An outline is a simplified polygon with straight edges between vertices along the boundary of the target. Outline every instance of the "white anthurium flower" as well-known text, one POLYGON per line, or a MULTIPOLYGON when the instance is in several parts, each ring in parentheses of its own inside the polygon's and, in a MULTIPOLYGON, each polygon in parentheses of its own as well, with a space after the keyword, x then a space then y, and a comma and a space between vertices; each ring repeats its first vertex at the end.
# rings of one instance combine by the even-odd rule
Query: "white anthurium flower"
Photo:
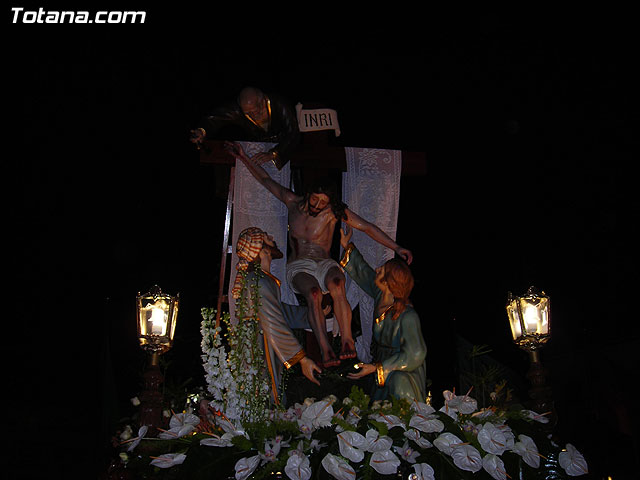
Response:
POLYGON ((144 425, 139 428, 138 432, 138 436, 134 438, 129 440, 131 442, 128 448, 127 449, 128 453, 135 449, 142 439, 147 434, 148 430, 148 426, 144 425))
POLYGON ((329 453, 328 452, 321 462, 322 465, 328 473, 338 480, 354 480, 356 477, 356 473, 349 463, 342 459, 329 453))
POLYGON ((402 447, 393 447, 402 460, 406 461, 412 464, 416 462, 416 458, 419 456, 419 452, 410 447, 408 441, 405 441, 402 447))
POLYGON ((512 449, 513 451, 522 457, 525 462, 530 466, 534 468, 538 468, 540 464, 540 456, 536 445, 532 439, 526 435, 522 434, 517 437, 519 441, 515 443, 512 449))
POLYGON ((487 422, 482 427, 478 433, 477 438, 482 448, 488 453, 498 455, 502 455, 507 448, 507 440, 504 434, 501 430, 491 423, 487 422))
POLYGON ((477 410, 477 401, 471 397, 467 395, 460 396, 452 395, 454 396, 447 401, 449 409, 453 409, 458 412, 465 414, 471 414, 477 410))
POLYGON ((483 457, 482 462, 482 466, 486 472, 488 472, 494 479, 499 480, 506 480, 507 476, 503 461, 497 455, 493 454, 488 454, 483 457))
POLYGON ((401 463, 397 456, 390 450, 385 450, 381 451, 377 451, 372 454, 369 465, 380 474, 384 475, 395 474, 401 463))
POLYGON ((425 403, 416 401, 414 399, 414 402, 412 403, 410 408, 416 412, 426 416, 435 413, 435 409, 431 406, 425 403))
POLYGON ((436 415, 430 414, 425 415, 421 413, 417 413, 410 418, 409 427, 415 428, 423 432, 428 433, 438 433, 444 430, 444 424, 436 415))
POLYGON ((307 424, 309 424, 316 428, 326 427, 331 425, 331 421, 334 414, 331 402, 326 401, 318 401, 308 406, 301 415, 301 421, 307 424))
POLYGON ((188 413, 181 413, 179 414, 175 414, 171 417, 169 425, 170 426, 169 430, 161 432, 158 438, 165 439, 173 439, 182 437, 189 434, 195 430, 197 425, 200 423, 200 419, 196 415, 188 413))
POLYGON ((582 454, 571 444, 567 444, 564 450, 559 455, 558 459, 559 463, 569 476, 579 476, 588 473, 588 466, 586 461, 582 454))
POLYGON ((365 437, 356 432, 350 431, 345 431, 337 434, 339 448, 341 455, 350 460, 357 463, 362 461, 365 453, 363 449, 366 441, 365 437))
POLYGON ((408 478, 412 480, 435 480, 435 473, 433 469, 429 464, 425 463, 414 464, 414 469, 415 473, 408 476, 408 478))
POLYGON ((531 410, 522 410, 522 412, 525 417, 526 418, 545 424, 549 423, 549 419, 547 415, 548 414, 538 414, 538 413, 531 410))
POLYGON ((406 426, 402 420, 395 415, 388 415, 380 413, 378 414, 373 414, 368 417, 374 420, 386 424, 389 429, 399 426, 406 430, 406 426))
POLYGON ((295 454, 290 456, 288 460, 284 470, 288 477, 292 480, 308 480, 311 478, 312 472, 309 459, 303 455, 297 455, 295 454))
POLYGON ((439 450, 448 455, 452 455, 452 450, 456 445, 460 445, 464 442, 455 435, 448 432, 446 432, 439 435, 433 442, 434 446, 439 450))
POLYGON ((454 464, 463 470, 474 472, 481 470, 483 466, 481 454, 479 452, 475 447, 468 445, 456 445, 452 446, 451 454, 454 464))
POLYGON ((365 436, 364 450, 371 452, 378 452, 390 449, 393 442, 391 438, 387 436, 380 436, 378 431, 374 429, 370 429, 365 436))
POLYGON ((155 466, 159 468, 170 468, 176 465, 182 464, 186 458, 186 455, 181 453, 172 453, 168 454, 164 454, 160 456, 156 457, 152 457, 151 465, 155 466))
POLYGON ((206 446, 223 447, 229 447, 233 445, 232 441, 231 441, 234 436, 236 436, 231 433, 226 433, 220 436, 213 434, 208 434, 213 438, 208 438, 200 440, 200 445, 206 446))
POLYGON ((260 462, 260 455, 254 455, 256 456, 241 458, 235 465, 235 476, 236 480, 244 480, 250 476, 257 468, 260 462))
POLYGON ((455 421, 459 420, 458 419, 457 412, 454 408, 449 408, 447 404, 445 402, 445 404, 439 411, 445 414, 450 417, 455 421))
POLYGON ((505 437, 506 442, 505 447, 506 445, 506 450, 512 450, 515 443, 515 436, 513 432, 509 426, 504 424, 503 425, 499 425, 498 427, 505 437))
POLYGON ((405 437, 414 442, 421 448, 430 448, 434 446, 430 441, 425 438, 421 437, 420 433, 414 429, 410 429, 403 433, 405 437))

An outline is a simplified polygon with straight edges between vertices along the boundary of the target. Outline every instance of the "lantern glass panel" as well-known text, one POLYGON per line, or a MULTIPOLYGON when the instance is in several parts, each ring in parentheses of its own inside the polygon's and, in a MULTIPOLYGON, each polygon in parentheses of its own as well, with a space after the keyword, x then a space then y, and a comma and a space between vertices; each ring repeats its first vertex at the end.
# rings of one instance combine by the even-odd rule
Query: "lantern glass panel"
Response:
POLYGON ((178 303, 177 298, 170 295, 164 294, 158 288, 147 294, 138 296, 137 301, 138 325, 138 336, 142 348, 149 351, 154 352, 164 353, 171 348, 174 337, 178 307, 178 303))

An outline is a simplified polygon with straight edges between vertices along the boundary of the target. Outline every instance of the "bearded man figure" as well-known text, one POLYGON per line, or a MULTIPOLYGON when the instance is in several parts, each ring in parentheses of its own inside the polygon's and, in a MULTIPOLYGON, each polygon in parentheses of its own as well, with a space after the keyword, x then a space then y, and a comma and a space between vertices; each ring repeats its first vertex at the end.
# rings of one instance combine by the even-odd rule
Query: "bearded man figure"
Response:
POLYGON ((292 251, 288 258, 287 271, 287 280, 294 291, 304 297, 309 309, 309 321, 321 351, 323 366, 328 367, 339 365, 341 359, 356 358, 356 353, 351 328, 352 311, 346 297, 344 272, 338 263, 329 256, 336 224, 340 221, 365 233, 384 246, 390 248, 409 263, 413 260, 410 251, 401 247, 378 227, 362 218, 352 211, 338 199, 335 189, 320 185, 311 188, 307 194, 302 196, 274 181, 258 162, 248 157, 239 144, 229 143, 227 147, 235 157, 240 159, 257 181, 287 206, 288 211, 289 231, 289 240, 292 251), (338 359, 332 348, 326 330, 326 323, 322 308, 322 296, 327 292, 331 295, 335 315, 341 335, 341 351, 338 359))
MULTIPOLYGON (((290 368, 299 362, 304 376, 310 381, 320 385, 314 374, 322 371, 306 353, 294 335, 292 328, 309 328, 308 315, 308 308, 296 305, 291 305, 281 302, 280 291, 280 280, 271 274, 271 261, 283 258, 283 254, 277 246, 272 236, 256 227, 250 227, 240 232, 235 250, 238 257, 237 272, 232 291, 233 298, 238 299, 242 294, 243 276, 245 284, 252 284, 258 275, 259 294, 258 319, 263 336, 266 365, 270 378, 273 403, 278 405, 283 367, 290 368)), ((252 298, 244 298, 250 303, 252 298)))

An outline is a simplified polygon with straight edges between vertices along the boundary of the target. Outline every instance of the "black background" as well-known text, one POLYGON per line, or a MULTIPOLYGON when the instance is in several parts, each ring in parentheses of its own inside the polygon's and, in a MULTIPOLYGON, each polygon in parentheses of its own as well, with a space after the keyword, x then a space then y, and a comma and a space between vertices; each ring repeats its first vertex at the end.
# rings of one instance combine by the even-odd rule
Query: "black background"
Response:
POLYGON ((186 376, 199 377, 199 308, 215 304, 225 203, 214 168, 200 165, 198 154, 187 140, 188 131, 208 109, 234 97, 242 86, 252 85, 283 94, 294 103, 316 102, 338 111, 342 134, 332 144, 427 152, 427 175, 402 177, 397 242, 414 252, 414 303, 422 318, 434 395, 457 386, 455 336, 491 347, 493 357, 524 378, 528 358, 511 343, 504 307, 508 290, 520 294, 533 284, 552 296, 553 339, 542 352, 559 415, 558 433, 585 453, 597 478, 638 466, 635 413, 631 400, 637 362, 638 330, 634 300, 637 265, 632 234, 637 223, 635 176, 638 116, 636 37, 623 12, 424 14, 387 12, 348 21, 326 5, 281 21, 275 12, 225 13, 180 6, 147 8, 146 25, 19 25, 5 18, 5 97, 9 102, 5 186, 8 279, 5 360, 10 382, 4 410, 23 448, 11 459, 16 471, 26 472, 54 464, 60 472, 92 472, 105 466, 103 455, 114 417, 125 414, 129 399, 138 393, 143 356, 135 339, 134 298, 156 283, 169 293, 180 292, 182 303, 173 360, 186 376), (153 189, 141 186, 142 179, 157 182, 153 189))

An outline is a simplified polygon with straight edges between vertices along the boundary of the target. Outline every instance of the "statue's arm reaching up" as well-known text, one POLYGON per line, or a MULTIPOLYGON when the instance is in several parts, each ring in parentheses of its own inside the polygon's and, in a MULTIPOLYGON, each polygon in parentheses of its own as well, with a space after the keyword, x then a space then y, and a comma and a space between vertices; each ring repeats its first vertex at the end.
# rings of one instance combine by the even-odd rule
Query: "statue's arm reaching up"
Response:
POLYGON ((277 198, 288 206, 292 202, 296 202, 299 198, 294 192, 273 180, 264 168, 256 162, 251 159, 244 151, 241 145, 237 143, 227 142, 224 147, 233 155, 242 161, 254 178, 277 198))

